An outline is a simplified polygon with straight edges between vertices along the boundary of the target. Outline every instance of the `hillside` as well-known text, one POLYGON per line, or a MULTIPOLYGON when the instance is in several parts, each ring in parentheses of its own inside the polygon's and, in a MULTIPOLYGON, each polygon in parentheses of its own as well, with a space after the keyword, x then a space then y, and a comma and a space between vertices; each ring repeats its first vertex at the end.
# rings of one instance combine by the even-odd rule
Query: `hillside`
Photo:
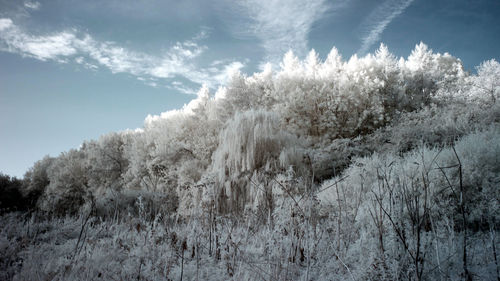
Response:
POLYGON ((36 162, 18 186, 20 202, 16 213, 4 210, 0 222, 0 280, 7 280, 326 280, 500 280, 497 250, 500 245, 500 64, 494 60, 484 61, 473 74, 465 71, 460 60, 447 53, 439 55, 420 42, 407 58, 395 58, 383 44, 374 54, 344 60, 334 47, 323 62, 313 50, 302 62, 289 51, 276 71, 268 64, 263 71, 249 76, 236 71, 225 86, 214 91, 203 86, 194 100, 181 109, 147 117, 141 129, 106 134, 96 140, 85 141, 80 147, 36 162))

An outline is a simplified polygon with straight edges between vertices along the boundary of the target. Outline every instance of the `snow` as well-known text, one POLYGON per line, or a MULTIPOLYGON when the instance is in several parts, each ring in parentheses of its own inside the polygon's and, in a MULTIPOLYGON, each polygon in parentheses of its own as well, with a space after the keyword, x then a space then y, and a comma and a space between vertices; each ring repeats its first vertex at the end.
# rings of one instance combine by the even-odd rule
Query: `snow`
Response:
POLYGON ((323 63, 313 49, 303 62, 290 51, 285 55, 280 69, 274 71, 269 64, 262 72, 250 76, 231 70, 226 85, 213 93, 203 86, 195 99, 181 109, 147 117, 143 128, 105 135, 53 158, 47 157, 37 162, 26 174, 21 194, 30 200, 31 213, 2 212, 0 220, 0 276, 2 280, 50 279, 55 280, 131 279, 160 280, 415 280, 498 279, 498 270, 500 174, 500 64, 493 59, 482 63, 475 74, 464 72, 460 59, 447 54, 437 54, 420 42, 407 58, 396 58, 383 43, 377 52, 345 61, 334 47, 323 63))

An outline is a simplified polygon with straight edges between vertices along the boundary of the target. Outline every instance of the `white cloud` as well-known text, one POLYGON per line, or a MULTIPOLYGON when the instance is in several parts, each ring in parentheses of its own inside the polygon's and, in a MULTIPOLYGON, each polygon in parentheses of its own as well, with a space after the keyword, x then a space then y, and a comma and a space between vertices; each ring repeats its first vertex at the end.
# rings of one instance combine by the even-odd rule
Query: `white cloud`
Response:
POLYGON ((61 32, 45 36, 32 36, 23 32, 20 28, 13 24, 12 20, 3 18, 4 19, 0 19, 0 37, 7 47, 1 46, 4 50, 12 52, 18 52, 24 55, 39 59, 44 61, 50 59, 61 59, 64 57, 71 56, 77 52, 72 43, 76 38, 74 34, 70 32, 61 32))
POLYGON ((149 86, 154 87, 154 88, 158 87, 158 84, 155 82, 147 82, 146 84, 149 86))
POLYGON ((43 60, 58 58, 74 55, 77 51, 72 44, 75 39, 74 34, 66 32, 62 32, 57 34, 43 37, 20 36, 24 34, 20 34, 14 39, 19 39, 12 44, 18 49, 22 49, 31 54, 38 59, 43 60))
POLYGON ((221 85, 226 83, 229 78, 235 73, 241 70, 244 66, 244 64, 238 61, 229 64, 224 67, 222 72, 219 71, 220 73, 214 76, 215 78, 221 85))
POLYGON ((177 82, 179 83, 172 83, 172 86, 168 87, 169 88, 174 89, 184 94, 192 95, 196 95, 197 91, 198 90, 190 87, 188 87, 186 86, 181 83, 177 82))
POLYGON ((32 10, 36 10, 40 9, 41 5, 39 2, 36 1, 32 2, 28 1, 24 3, 24 7, 25 7, 32 10))
POLYGON ((360 48, 357 53, 359 54, 363 54, 367 52, 371 46, 379 41, 381 35, 386 28, 392 21, 395 18, 401 14, 414 0, 387 0, 382 4, 377 7, 368 17, 362 24, 367 31, 366 32, 362 39, 362 44, 360 48))
MULTIPOLYGON (((207 29, 203 30, 191 40, 176 43, 161 55, 155 56, 127 49, 114 42, 96 40, 88 34, 79 32, 74 29, 46 35, 32 35, 13 23, 11 19, 3 18, 0 21, 0 50, 18 54, 44 61, 53 61, 65 64, 70 59, 76 63, 93 70, 99 67, 105 67, 113 73, 128 73, 141 78, 145 77, 171 79, 180 76, 197 84, 205 84, 213 89, 217 87, 229 69, 240 69, 244 65, 240 62, 230 62, 204 68, 196 64, 195 60, 208 48, 196 42, 202 38, 207 38, 207 29)), ((184 93, 196 93, 191 89, 178 85, 172 87, 184 93)), ((148 81, 147 85, 157 87, 159 83, 148 81)))
POLYGON ((12 27, 13 23, 11 19, 5 18, 1 18, 0 21, 0 31, 4 31, 2 30, 7 29, 11 27, 12 27))
POLYGON ((308 48, 308 35, 314 22, 321 18, 324 13, 330 9, 340 8, 347 0, 330 1, 324 0, 240 0, 236 2, 243 8, 243 12, 249 16, 251 21, 246 27, 239 27, 234 32, 244 35, 252 35, 261 40, 262 46, 266 52, 266 60, 271 61, 275 63, 281 59, 284 53, 291 49, 300 56, 306 55, 308 48))
POLYGON ((75 57, 75 62, 81 65, 87 69, 93 70, 97 70, 98 68, 98 66, 85 61, 86 60, 82 57, 77 57, 76 59, 75 57))

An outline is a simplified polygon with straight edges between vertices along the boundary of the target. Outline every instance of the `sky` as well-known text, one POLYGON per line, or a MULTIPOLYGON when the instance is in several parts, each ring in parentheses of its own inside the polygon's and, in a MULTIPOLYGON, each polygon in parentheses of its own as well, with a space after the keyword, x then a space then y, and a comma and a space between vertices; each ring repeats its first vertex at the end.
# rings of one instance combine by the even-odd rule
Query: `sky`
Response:
POLYGON ((143 127, 145 116, 179 108, 194 98, 198 89, 204 84, 213 90, 224 84, 232 72, 240 71, 249 75, 259 71, 266 62, 270 62, 276 70, 284 53, 291 50, 302 59, 313 48, 324 60, 332 47, 336 47, 346 60, 355 54, 362 55, 376 50, 382 41, 398 57, 407 57, 416 44, 422 41, 436 52, 447 52, 461 59, 466 69, 471 72, 484 60, 500 58, 500 0, 106 0, 27 0, 0 0, 0 173, 21 177, 37 161, 48 155, 55 156, 72 148, 78 148, 84 140, 97 139, 101 134, 143 127))

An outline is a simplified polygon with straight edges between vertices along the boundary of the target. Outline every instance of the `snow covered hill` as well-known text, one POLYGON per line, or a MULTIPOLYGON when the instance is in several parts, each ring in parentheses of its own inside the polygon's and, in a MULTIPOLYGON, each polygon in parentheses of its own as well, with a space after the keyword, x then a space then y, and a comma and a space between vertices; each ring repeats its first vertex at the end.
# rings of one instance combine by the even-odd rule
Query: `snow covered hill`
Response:
POLYGON ((383 44, 374 54, 343 60, 334 47, 324 62, 312 50, 303 62, 289 52, 284 57, 280 69, 274 71, 269 65, 261 72, 249 76, 235 72, 226 86, 215 90, 202 86, 196 98, 183 108, 148 117, 142 129, 107 134, 98 139, 84 142, 80 148, 38 161, 26 174, 21 192, 26 198, 35 198, 30 213, 6 213, 0 219, 4 227, 0 231, 0 279, 29 280, 113 280, 491 280, 500 279, 497 250, 500 244, 500 65, 495 59, 482 63, 475 74, 465 72, 460 60, 448 54, 436 54, 421 42, 406 59, 394 57, 383 44))

